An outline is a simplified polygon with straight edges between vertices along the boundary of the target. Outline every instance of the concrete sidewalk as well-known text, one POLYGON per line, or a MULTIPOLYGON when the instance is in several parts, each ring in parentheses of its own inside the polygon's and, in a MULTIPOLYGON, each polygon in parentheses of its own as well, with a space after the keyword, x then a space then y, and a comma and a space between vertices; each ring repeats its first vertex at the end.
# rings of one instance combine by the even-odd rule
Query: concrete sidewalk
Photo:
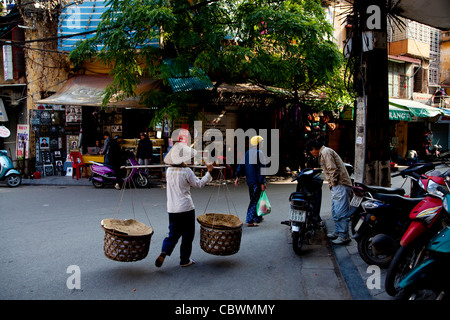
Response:
MULTIPOLYGON (((79 179, 74 178, 66 176, 45 176, 38 179, 22 179, 22 185, 40 185, 63 186, 90 186, 94 187, 91 181, 87 178, 83 177, 79 179)), ((164 183, 157 179, 151 179, 149 183, 149 187, 155 187, 160 186, 164 183)))

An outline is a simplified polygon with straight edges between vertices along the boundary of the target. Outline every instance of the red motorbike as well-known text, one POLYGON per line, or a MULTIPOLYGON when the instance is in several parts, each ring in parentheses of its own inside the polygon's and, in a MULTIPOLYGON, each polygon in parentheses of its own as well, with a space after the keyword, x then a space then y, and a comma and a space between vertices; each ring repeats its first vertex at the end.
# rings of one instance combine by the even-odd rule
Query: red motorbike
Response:
POLYGON ((399 283, 406 273, 410 271, 416 265, 424 259, 425 249, 426 245, 435 234, 446 226, 450 224, 449 218, 443 209, 443 197, 449 190, 446 183, 450 177, 445 175, 437 176, 421 176, 419 180, 420 186, 427 191, 426 197, 418 204, 414 207, 409 216, 411 221, 406 231, 400 241, 400 246, 390 264, 385 279, 385 290, 389 295, 394 296, 400 291, 399 283))

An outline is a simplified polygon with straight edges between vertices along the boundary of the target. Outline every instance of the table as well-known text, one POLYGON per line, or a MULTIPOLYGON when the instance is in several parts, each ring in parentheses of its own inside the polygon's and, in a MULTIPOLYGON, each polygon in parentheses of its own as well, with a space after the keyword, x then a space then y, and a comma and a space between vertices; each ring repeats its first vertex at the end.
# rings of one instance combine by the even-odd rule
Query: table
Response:
POLYGON ((88 171, 88 177, 90 174, 90 166, 93 164, 89 161, 99 162, 100 163, 104 163, 104 156, 102 155, 82 155, 82 157, 83 163, 87 165, 88 171))

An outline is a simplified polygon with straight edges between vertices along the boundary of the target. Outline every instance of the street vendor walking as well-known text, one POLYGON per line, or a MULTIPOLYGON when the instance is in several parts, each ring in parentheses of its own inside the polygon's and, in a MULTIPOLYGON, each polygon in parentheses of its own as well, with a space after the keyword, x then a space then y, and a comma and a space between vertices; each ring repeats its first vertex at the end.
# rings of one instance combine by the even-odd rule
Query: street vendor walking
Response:
POLYGON ((328 233, 327 237, 331 239, 334 244, 344 244, 349 242, 350 238, 348 234, 348 215, 350 208, 350 202, 352 191, 352 183, 343 161, 340 157, 333 149, 326 147, 319 140, 311 140, 306 143, 306 148, 314 157, 319 159, 319 163, 328 181, 332 197, 332 216, 335 222, 335 228, 334 232, 328 233))
POLYGON ((180 248, 180 266, 183 267, 189 266, 195 263, 190 257, 192 249, 192 244, 195 233, 195 208, 190 191, 191 187, 199 188, 203 187, 212 180, 211 172, 213 168, 212 164, 207 164, 207 172, 201 179, 197 178, 191 168, 187 167, 185 163, 191 163, 192 158, 196 155, 197 151, 182 143, 176 143, 163 160, 169 166, 166 171, 167 193, 167 207, 169 218, 169 235, 164 239, 161 252, 155 262, 156 267, 161 267, 166 256, 170 256, 174 249, 180 237, 182 238, 180 248))
POLYGON ((246 223, 248 227, 256 227, 264 219, 257 215, 257 204, 262 193, 266 188, 266 181, 265 176, 261 174, 261 169, 266 160, 264 154, 260 149, 264 139, 260 136, 255 136, 250 139, 250 143, 252 146, 246 153, 244 158, 237 168, 236 175, 235 186, 237 186, 239 181, 239 177, 245 175, 249 191, 250 198, 250 202, 247 210, 246 223))

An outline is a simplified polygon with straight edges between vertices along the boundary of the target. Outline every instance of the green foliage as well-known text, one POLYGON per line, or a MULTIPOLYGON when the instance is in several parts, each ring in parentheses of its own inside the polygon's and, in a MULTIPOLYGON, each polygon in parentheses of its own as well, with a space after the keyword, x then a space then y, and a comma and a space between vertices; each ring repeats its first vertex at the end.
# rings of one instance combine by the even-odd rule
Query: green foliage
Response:
MULTIPOLYGON (((344 57, 332 41, 332 28, 326 21, 319 0, 280 1, 274 0, 195 0, 191 1, 185 0, 109 0, 109 8, 103 15, 96 37, 81 42, 69 57, 77 65, 88 59, 96 58, 111 66, 115 81, 108 89, 104 104, 112 97, 132 95, 141 75, 153 77, 167 84, 167 79, 176 75, 191 76, 195 66, 216 77, 212 81, 235 83, 249 81, 263 85, 281 88, 290 93, 289 97, 298 100, 304 100, 312 94, 326 93, 333 97, 330 105, 344 103, 348 95, 343 89, 341 71, 344 57), (161 39, 161 45, 157 47, 148 45, 150 39, 161 39), (160 62, 170 59, 171 65, 160 62), (96 49, 101 44, 101 51, 96 49)), ((190 95, 160 91, 151 93, 144 98, 147 105, 158 109, 157 116, 162 117, 167 114, 175 118, 186 115, 186 105, 190 95)))

